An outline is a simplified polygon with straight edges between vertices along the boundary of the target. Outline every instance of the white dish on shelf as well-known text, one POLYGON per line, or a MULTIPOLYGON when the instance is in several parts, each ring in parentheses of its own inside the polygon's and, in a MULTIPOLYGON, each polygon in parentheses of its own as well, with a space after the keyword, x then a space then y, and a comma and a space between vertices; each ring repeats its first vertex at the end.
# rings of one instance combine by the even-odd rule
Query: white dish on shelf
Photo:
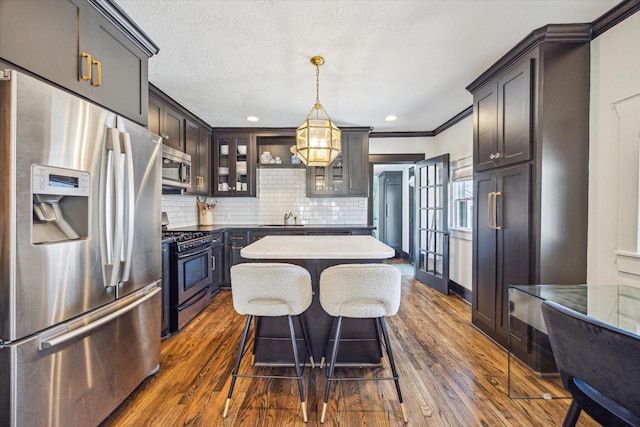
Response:
POLYGON ((219 167, 218 170, 218 174, 221 175, 228 175, 229 173, 229 168, 227 167, 219 167))
POLYGON ((223 155, 228 155, 229 151, 229 146, 227 145, 221 145, 220 148, 220 154, 223 155))
POLYGON ((238 145, 237 149, 238 153, 238 154, 242 155, 246 155, 247 151, 247 146, 245 145, 238 145))

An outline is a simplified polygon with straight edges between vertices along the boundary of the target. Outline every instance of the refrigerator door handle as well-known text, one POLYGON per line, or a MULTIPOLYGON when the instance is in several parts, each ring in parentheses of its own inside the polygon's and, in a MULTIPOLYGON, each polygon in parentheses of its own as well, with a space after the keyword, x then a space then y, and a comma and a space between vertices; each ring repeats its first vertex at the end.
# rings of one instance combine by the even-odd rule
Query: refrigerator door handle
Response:
POLYGON ((71 331, 66 328, 58 329, 57 334, 52 335, 43 334, 39 339, 39 349, 44 350, 49 349, 84 335, 123 315, 133 309, 139 306, 148 300, 154 297, 156 293, 160 292, 162 289, 154 284, 151 289, 144 296, 132 303, 105 316, 100 318, 95 321, 78 328, 71 331))
POLYGON ((135 227, 135 188, 134 175, 133 158, 131 146, 130 134, 125 132, 121 132, 120 137, 122 143, 125 160, 126 174, 126 185, 125 189, 126 197, 126 232, 124 252, 124 259, 125 261, 122 276, 122 281, 125 282, 129 280, 131 268, 132 253, 135 227))
POLYGON ((111 273, 107 280, 107 286, 112 287, 117 287, 120 273, 121 263, 121 257, 123 234, 123 179, 123 172, 121 162, 121 150, 119 134, 119 130, 115 128, 109 128, 106 149, 112 151, 113 184, 115 188, 110 193, 108 185, 106 189, 107 193, 105 196, 108 200, 109 196, 115 197, 115 206, 112 211, 114 216, 113 221, 113 238, 111 250, 107 255, 107 266, 111 273))

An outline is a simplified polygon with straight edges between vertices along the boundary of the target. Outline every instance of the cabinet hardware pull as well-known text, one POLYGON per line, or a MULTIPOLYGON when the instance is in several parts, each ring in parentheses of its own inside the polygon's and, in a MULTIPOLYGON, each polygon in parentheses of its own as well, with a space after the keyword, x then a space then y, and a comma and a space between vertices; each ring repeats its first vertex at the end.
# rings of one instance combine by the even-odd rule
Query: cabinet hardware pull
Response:
POLYGON ((96 65, 97 73, 97 81, 91 80, 91 82, 92 86, 96 87, 101 86, 101 62, 96 60, 92 60, 91 63, 96 65))
POLYGON ((493 201, 493 212, 494 224, 493 228, 496 230, 501 230, 502 228, 501 226, 497 225, 497 196, 502 196, 502 192, 494 192, 493 201))
POLYGON ((87 74, 85 75, 82 71, 82 65, 80 65, 81 67, 81 76, 82 80, 91 80, 91 73, 92 61, 90 53, 82 52, 81 55, 82 58, 86 58, 86 62, 87 74))
POLYGON ((493 192, 489 192, 487 195, 487 221, 487 225, 489 229, 493 229, 491 222, 491 216, 492 208, 491 210, 493 192))
POLYGON ((212 262, 212 267, 211 269, 213 272, 216 268, 216 260, 215 256, 211 256, 212 262))

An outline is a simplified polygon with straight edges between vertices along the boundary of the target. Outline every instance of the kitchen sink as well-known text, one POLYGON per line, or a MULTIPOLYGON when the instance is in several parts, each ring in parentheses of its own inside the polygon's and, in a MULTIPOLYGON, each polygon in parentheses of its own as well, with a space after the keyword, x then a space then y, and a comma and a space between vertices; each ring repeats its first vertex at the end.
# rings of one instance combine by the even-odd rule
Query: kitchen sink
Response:
POLYGON ((278 228, 297 227, 302 227, 305 225, 301 224, 291 224, 287 225, 281 224, 266 224, 264 225, 259 226, 262 227, 278 228))

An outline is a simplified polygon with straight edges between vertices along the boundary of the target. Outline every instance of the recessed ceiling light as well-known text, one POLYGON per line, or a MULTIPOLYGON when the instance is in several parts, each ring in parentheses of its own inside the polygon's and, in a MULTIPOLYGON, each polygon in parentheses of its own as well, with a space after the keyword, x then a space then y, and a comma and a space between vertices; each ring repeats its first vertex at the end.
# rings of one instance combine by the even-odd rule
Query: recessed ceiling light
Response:
POLYGON ((247 116, 246 119, 248 121, 255 122, 259 121, 259 118, 255 116, 247 116))
POLYGON ((394 121, 398 118, 397 117, 393 115, 389 115, 385 117, 385 121, 394 121))

